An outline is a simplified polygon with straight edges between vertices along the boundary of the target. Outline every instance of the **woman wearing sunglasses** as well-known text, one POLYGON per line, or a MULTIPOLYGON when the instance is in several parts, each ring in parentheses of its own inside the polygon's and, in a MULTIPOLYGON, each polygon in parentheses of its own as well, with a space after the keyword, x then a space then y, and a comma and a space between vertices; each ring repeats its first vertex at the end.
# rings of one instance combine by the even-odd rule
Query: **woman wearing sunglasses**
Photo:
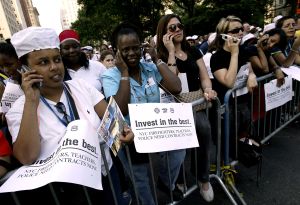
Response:
MULTIPOLYGON (((212 56, 210 62, 211 70, 214 76, 213 84, 218 93, 220 101, 223 105, 225 95, 228 90, 233 88, 237 84, 239 84, 238 79, 243 79, 242 83, 246 83, 249 92, 252 92, 257 85, 256 77, 249 62, 249 56, 240 44, 241 39, 243 36, 243 27, 240 18, 233 16, 229 16, 225 18, 221 18, 216 28, 216 38, 213 44, 217 51, 212 56), (227 38, 223 38, 225 34, 227 38)), ((236 160, 237 156, 235 148, 236 140, 236 134, 241 138, 248 133, 250 121, 250 110, 248 106, 249 99, 249 95, 243 95, 238 97, 237 109, 240 114, 238 117, 238 126, 234 122, 230 123, 231 127, 230 139, 229 154, 232 160, 236 160), (235 133, 235 125, 238 133, 235 133)), ((230 109, 233 109, 233 101, 229 102, 230 109)), ((223 129, 221 133, 225 133, 223 129)))
MULTIPOLYGON (((189 90, 190 91, 195 91, 201 88, 203 89, 205 98, 209 101, 215 98, 218 94, 212 89, 212 85, 205 66, 201 53, 195 48, 190 46, 185 37, 180 17, 174 14, 170 14, 162 17, 158 23, 157 32, 157 48, 159 57, 168 64, 169 69, 176 74, 185 73, 189 90)), ((198 139, 200 146, 197 150, 198 170, 200 193, 207 202, 213 201, 214 195, 213 190, 209 180, 210 154, 211 128, 205 112, 203 111, 198 111, 195 116, 196 122, 196 128, 198 139)), ((183 186, 178 179, 178 187, 183 188, 183 186)), ((192 160, 192 166, 195 166, 194 160, 192 160)), ((195 170, 193 167, 192 172, 195 170)))

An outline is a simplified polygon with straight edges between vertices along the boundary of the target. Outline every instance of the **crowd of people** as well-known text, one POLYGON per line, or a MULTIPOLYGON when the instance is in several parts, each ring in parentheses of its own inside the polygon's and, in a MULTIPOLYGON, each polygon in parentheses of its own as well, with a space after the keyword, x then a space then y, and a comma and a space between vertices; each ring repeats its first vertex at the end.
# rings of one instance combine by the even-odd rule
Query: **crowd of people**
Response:
MULTIPOLYGON (((161 103, 161 89, 172 95, 176 95, 182 92, 191 92, 202 89, 206 100, 213 101, 217 96, 223 104, 225 92, 235 86, 237 77, 241 71, 246 71, 246 84, 249 92, 255 92, 257 85, 256 78, 271 72, 275 74, 279 87, 284 83, 284 75, 280 68, 300 63, 299 49, 300 45, 300 37, 295 34, 298 27, 294 18, 287 16, 276 18, 276 22, 265 26, 264 30, 252 26, 235 16, 228 16, 221 19, 216 27, 215 33, 211 33, 200 41, 197 35, 186 36, 181 18, 173 13, 161 17, 158 23, 156 35, 146 42, 142 38, 139 28, 129 23, 121 23, 112 31, 111 45, 102 44, 99 52, 95 52, 91 46, 81 46, 79 34, 74 30, 64 30, 58 36, 53 29, 38 27, 29 27, 14 34, 11 39, 0 43, 0 99, 10 83, 17 85, 23 92, 8 111, 1 113, 0 148, 0 177, 17 165, 33 164, 43 149, 55 146, 64 134, 68 123, 77 119, 87 119, 91 124, 91 129, 97 129, 105 112, 109 98, 114 97, 129 127, 125 126, 121 141, 128 145, 132 161, 133 177, 130 173, 129 161, 126 155, 125 149, 121 149, 116 157, 110 154, 109 147, 105 147, 105 154, 113 180, 113 188, 116 192, 118 204, 130 204, 131 185, 129 180, 134 180, 137 187, 137 199, 144 205, 154 205, 155 201, 149 175, 149 157, 145 154, 137 153, 133 142, 134 134, 130 128, 128 104, 135 103, 161 103), (82 111, 89 110, 88 115, 82 111), (24 71, 24 66, 30 68, 24 71)), ((209 179, 210 163, 210 151, 213 126, 204 110, 197 110, 194 116, 197 135, 200 147, 196 148, 197 156, 197 163, 192 158, 191 173, 197 176, 201 195, 206 202, 213 201, 214 193, 209 179)), ((182 178, 183 173, 182 168, 187 150, 174 150, 167 153, 163 152, 159 153, 159 168, 157 187, 166 194, 173 193, 173 200, 182 200, 185 189, 182 178), (168 176, 168 165, 171 171, 168 176)), ((238 110, 241 114, 238 129, 239 137, 243 137, 249 126, 249 95, 244 95, 238 103, 238 110)), ((103 191, 93 195, 95 200, 104 200, 108 204, 114 204, 111 188, 108 183, 107 172, 103 167, 103 191)), ((62 183, 57 184, 62 193, 72 195, 74 189, 62 183)), ((80 200, 73 203, 80 204, 80 200)))

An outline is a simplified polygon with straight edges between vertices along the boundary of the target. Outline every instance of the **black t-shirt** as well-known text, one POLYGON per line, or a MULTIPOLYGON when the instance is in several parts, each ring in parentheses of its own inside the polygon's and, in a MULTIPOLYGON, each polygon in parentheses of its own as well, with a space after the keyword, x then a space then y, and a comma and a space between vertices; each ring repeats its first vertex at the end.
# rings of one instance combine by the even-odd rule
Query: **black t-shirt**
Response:
POLYGON ((177 67, 180 73, 186 73, 189 90, 190 91, 194 91, 199 90, 200 86, 200 81, 199 68, 196 62, 198 59, 202 58, 202 55, 199 50, 194 47, 191 47, 187 52, 187 59, 184 61, 181 60, 177 58, 176 61, 177 67))
MULTIPOLYGON (((231 57, 231 53, 222 49, 220 50, 219 50, 213 54, 212 54, 210 62, 211 70, 213 74, 218 70, 226 68, 227 69, 229 68, 231 57)), ((229 89, 229 88, 219 82, 218 82, 215 77, 212 81, 213 87, 213 89, 217 91, 218 95, 218 97, 222 103, 224 102, 224 98, 226 93, 229 89)), ((241 67, 242 66, 246 64, 249 60, 249 55, 245 50, 245 49, 241 47, 239 48, 238 65, 238 72, 241 67)))

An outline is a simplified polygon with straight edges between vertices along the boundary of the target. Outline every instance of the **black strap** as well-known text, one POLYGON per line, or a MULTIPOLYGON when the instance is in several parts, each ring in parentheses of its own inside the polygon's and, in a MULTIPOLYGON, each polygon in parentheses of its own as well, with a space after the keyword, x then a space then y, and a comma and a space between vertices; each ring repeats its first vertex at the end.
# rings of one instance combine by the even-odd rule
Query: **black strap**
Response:
POLYGON ((75 119, 76 120, 80 119, 78 113, 73 97, 72 97, 70 92, 71 92, 69 85, 66 83, 64 83, 66 86, 68 88, 66 93, 68 98, 70 102, 70 104, 72 108, 75 119))
POLYGON ((11 165, 10 163, 2 159, 0 159, 0 166, 4 167, 5 168, 8 170, 10 170, 12 166, 11 165))

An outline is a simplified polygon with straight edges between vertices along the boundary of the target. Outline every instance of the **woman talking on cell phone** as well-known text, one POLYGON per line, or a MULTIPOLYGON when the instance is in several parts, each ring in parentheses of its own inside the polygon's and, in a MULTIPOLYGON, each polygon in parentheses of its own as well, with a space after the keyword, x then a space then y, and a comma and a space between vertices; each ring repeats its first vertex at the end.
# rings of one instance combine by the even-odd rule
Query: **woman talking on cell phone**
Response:
MULTIPOLYGON (((210 62, 211 70, 214 77, 213 85, 217 92, 218 92, 219 98, 222 104, 224 103, 224 98, 227 91, 235 86, 238 76, 245 80, 249 92, 252 92, 257 85, 256 77, 249 62, 249 56, 240 45, 241 40, 243 36, 243 28, 240 18, 233 16, 229 16, 225 18, 221 18, 216 28, 216 38, 213 43, 216 51, 212 56, 210 62), (229 35, 224 41, 223 34, 229 35)), ((238 123, 237 127, 238 131, 237 135, 241 137, 246 134, 249 128, 250 118, 250 110, 248 106, 249 99, 249 95, 243 95, 238 98, 237 110, 240 114, 237 121, 238 123)), ((236 151, 234 146, 236 142, 235 133, 230 133, 230 146, 229 151, 231 159, 236 159, 236 151)), ((231 109, 233 109, 232 100, 229 104, 231 109)), ((235 130, 233 126, 229 130, 235 130)), ((230 125, 235 126, 233 121, 230 125)))
MULTIPOLYGON (((157 46, 158 54, 163 61, 167 62, 168 68, 177 75, 180 73, 185 74, 188 88, 189 90, 185 92, 196 91, 202 88, 204 92, 204 97, 209 101, 215 98, 217 94, 212 87, 211 81, 208 75, 201 53, 195 47, 191 47, 185 38, 184 27, 179 16, 174 14, 170 14, 162 17, 159 21, 157 29, 157 46)), ((196 120, 196 130, 200 146, 197 150, 197 157, 199 166, 198 170, 200 193, 205 200, 209 202, 213 200, 214 196, 213 190, 209 181, 210 151, 211 129, 205 111, 201 110, 196 112, 195 118, 196 120)), ((182 183, 180 179, 176 182, 179 189, 184 190, 182 183)), ((192 160, 192 167, 195 167, 195 160, 192 160)), ((196 169, 192 168, 193 172, 196 169)))

